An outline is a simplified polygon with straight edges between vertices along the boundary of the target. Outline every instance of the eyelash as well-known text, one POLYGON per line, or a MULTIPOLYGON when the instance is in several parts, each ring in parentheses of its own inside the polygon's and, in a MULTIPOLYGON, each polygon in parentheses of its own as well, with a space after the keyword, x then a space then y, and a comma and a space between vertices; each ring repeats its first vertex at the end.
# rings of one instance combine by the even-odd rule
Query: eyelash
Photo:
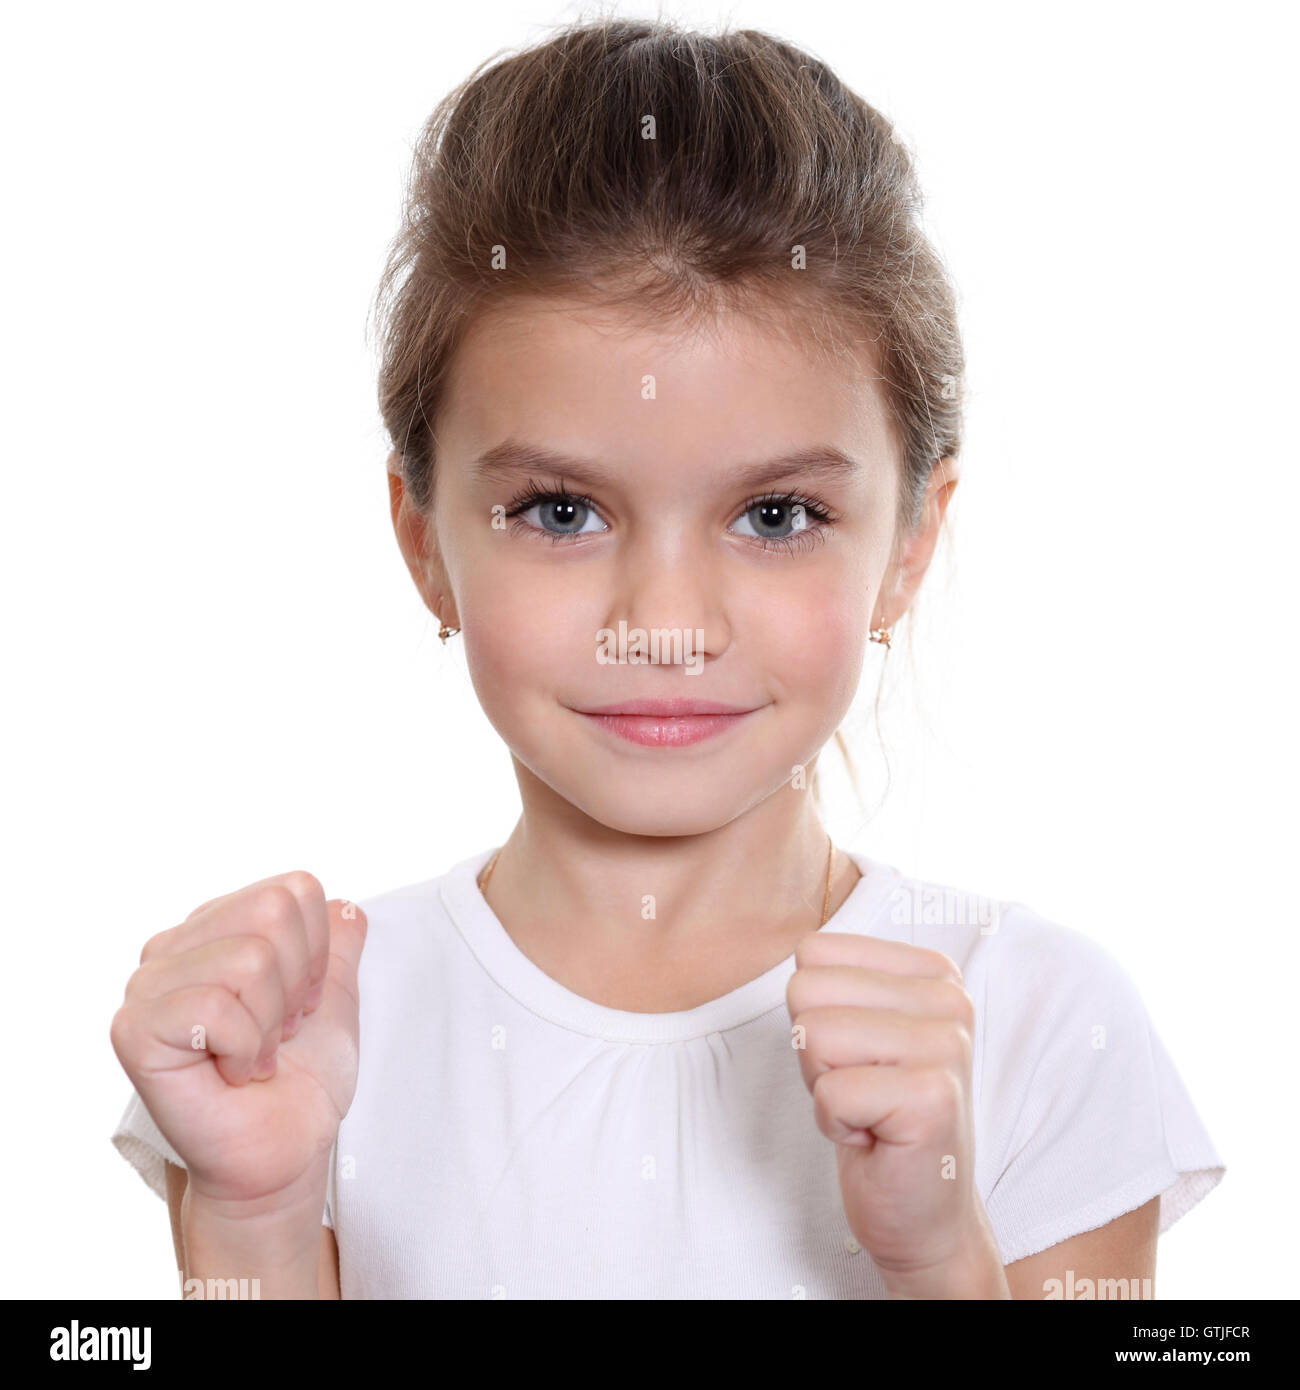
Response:
POLYGON ((835 519, 827 506, 815 499, 800 493, 771 491, 754 496, 746 501, 741 509, 740 516, 755 507, 766 504, 775 504, 801 507, 808 521, 806 526, 786 537, 751 537, 746 539, 756 540, 763 548, 790 552, 803 548, 810 548, 825 540, 835 519))
MULTIPOLYGON (((818 500, 799 493, 771 491, 750 497, 742 506, 739 515, 744 515, 757 506, 769 504, 801 506, 811 524, 785 537, 745 537, 765 549, 789 552, 814 545, 824 540, 835 519, 830 509, 818 500)), ((530 478, 525 486, 508 505, 505 513, 508 518, 516 518, 510 528, 512 533, 525 532, 556 544, 565 544, 582 538, 582 532, 564 534, 552 532, 523 520, 522 513, 541 503, 561 501, 576 502, 598 513, 596 503, 584 494, 572 490, 560 480, 543 485, 530 478)))

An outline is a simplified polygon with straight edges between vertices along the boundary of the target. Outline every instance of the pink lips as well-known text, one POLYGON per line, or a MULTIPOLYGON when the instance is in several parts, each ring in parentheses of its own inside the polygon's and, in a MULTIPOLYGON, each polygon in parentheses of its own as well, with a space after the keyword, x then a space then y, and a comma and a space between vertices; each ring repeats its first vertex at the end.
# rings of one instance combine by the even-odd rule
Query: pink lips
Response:
POLYGON ((577 712, 628 741, 651 747, 681 747, 694 744, 735 727, 759 707, 746 709, 716 702, 687 699, 661 699, 657 700, 634 700, 577 712))

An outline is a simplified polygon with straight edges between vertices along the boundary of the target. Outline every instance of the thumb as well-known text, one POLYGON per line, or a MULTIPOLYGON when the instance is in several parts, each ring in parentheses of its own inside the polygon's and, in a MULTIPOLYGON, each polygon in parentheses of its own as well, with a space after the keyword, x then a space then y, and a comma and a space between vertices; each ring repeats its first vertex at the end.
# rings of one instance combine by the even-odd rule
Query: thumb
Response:
POLYGON ((357 971, 368 929, 368 923, 364 910, 348 900, 330 899, 326 903, 329 929, 329 961, 327 978, 344 989, 355 1001, 358 997, 357 971))

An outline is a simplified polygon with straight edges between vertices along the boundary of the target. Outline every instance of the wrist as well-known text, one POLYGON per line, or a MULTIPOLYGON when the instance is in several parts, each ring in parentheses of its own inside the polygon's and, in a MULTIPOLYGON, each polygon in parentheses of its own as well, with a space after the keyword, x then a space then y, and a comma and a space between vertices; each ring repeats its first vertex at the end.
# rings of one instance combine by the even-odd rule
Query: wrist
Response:
POLYGON ((1000 1252, 987 1219, 983 1217, 962 1235, 949 1258, 933 1265, 904 1269, 881 1269, 889 1299, 1011 1299, 1000 1252))
POLYGON ((273 1204, 264 1198, 252 1203, 217 1200, 187 1190, 180 1205, 180 1223, 184 1253, 183 1298, 317 1298, 321 1221, 325 1190, 323 1180, 318 1194, 310 1192, 288 1203, 273 1204))

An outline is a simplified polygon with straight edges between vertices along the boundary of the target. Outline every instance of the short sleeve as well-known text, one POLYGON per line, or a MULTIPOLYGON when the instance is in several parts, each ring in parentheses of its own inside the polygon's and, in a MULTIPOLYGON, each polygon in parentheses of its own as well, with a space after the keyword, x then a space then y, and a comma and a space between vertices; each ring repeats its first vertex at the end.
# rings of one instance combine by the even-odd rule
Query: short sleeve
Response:
POLYGON ((133 1089, 127 1106, 111 1138, 113 1145, 158 1196, 166 1201, 165 1162, 168 1161, 184 1169, 185 1163, 161 1133, 138 1093, 133 1089))
MULTIPOLYGON (((162 1134, 137 1092, 133 1089, 123 1114, 111 1136, 113 1145, 158 1196, 166 1200, 165 1162, 170 1162, 179 1167, 186 1168, 184 1161, 162 1134)), ((321 1224, 333 1228, 334 1221, 336 1142, 332 1151, 327 1182, 327 1195, 321 1224)))
POLYGON ((981 1164, 986 1209, 1006 1264, 1103 1225, 1160 1195, 1160 1233, 1166 1230, 1214 1188, 1226 1169, 1180 1075, 1156 1031, 1134 983, 1111 954, 1085 935, 1040 918, 1017 903, 1005 910, 997 931, 983 943, 986 967, 982 991, 983 1030, 979 1093, 987 1155, 981 1164))
POLYGON ((325 1208, 322 1217, 322 1224, 331 1229, 335 1228, 337 1200, 336 1175, 338 1156, 338 1139, 336 1135, 330 1156, 327 1183, 325 1208))

